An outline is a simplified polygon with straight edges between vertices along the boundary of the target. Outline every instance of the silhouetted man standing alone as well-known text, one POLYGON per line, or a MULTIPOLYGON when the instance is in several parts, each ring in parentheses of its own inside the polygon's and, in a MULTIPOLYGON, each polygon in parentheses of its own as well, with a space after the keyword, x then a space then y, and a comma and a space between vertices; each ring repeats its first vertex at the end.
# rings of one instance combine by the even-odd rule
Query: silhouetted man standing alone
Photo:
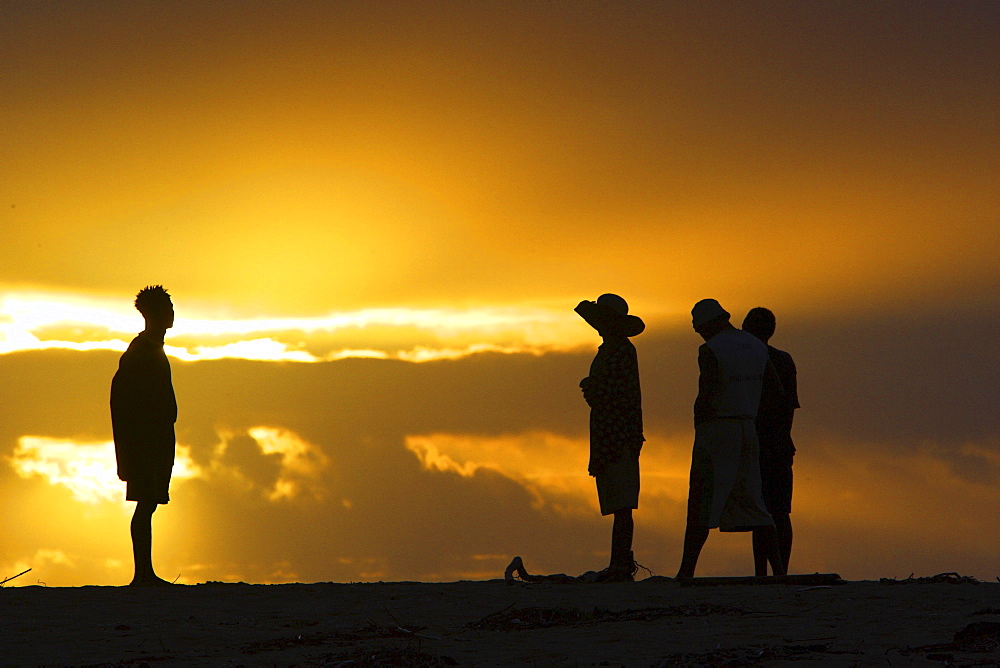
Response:
POLYGON ((778 384, 774 392, 781 393, 774 368, 769 364, 766 346, 753 336, 732 326, 729 315, 716 300, 706 299, 697 303, 692 310, 692 325, 706 342, 699 349, 699 391, 694 406, 695 438, 693 447, 687 520, 682 561, 677 578, 693 578, 699 555, 712 527, 724 531, 759 531, 776 575, 785 575, 775 538, 774 523, 762 500, 757 437, 754 422, 764 382, 778 384))
MULTIPOLYGON (((784 391, 782 396, 773 396, 765 387, 755 423, 760 449, 760 463, 763 498, 769 512, 773 517, 782 564, 788 569, 792 544, 792 525, 790 520, 793 480, 792 466, 795 448, 791 435, 794 412, 798 407, 796 367, 791 355, 768 344, 776 326, 775 316, 769 309, 757 307, 749 311, 742 324, 742 329, 754 335, 767 346, 770 361, 774 365, 784 391)), ((755 530, 753 544, 756 575, 766 575, 766 539, 755 530)))
POLYGON ((139 291, 134 304, 145 319, 145 330, 135 337, 121 357, 111 388, 111 415, 119 478, 127 482, 126 500, 138 502, 131 523, 131 532, 135 571, 131 585, 167 585, 171 584, 155 575, 151 560, 151 519, 158 505, 169 502, 169 487, 175 452, 174 424, 177 417, 177 406, 172 385, 170 366, 163 349, 164 336, 167 329, 173 326, 174 310, 169 294, 160 286, 151 286, 139 291))
POLYGON ((589 376, 580 382, 584 397, 590 407, 590 458, 588 470, 595 477, 602 515, 614 514, 611 555, 608 568, 597 574, 597 581, 632 581, 636 570, 632 549, 634 526, 632 511, 638 507, 639 483, 639 454, 644 440, 642 422, 641 397, 636 349, 627 337, 639 335, 645 328, 642 320, 628 313, 628 305, 622 297, 604 293, 596 302, 582 301, 574 310, 603 337, 603 341, 591 365, 589 376))

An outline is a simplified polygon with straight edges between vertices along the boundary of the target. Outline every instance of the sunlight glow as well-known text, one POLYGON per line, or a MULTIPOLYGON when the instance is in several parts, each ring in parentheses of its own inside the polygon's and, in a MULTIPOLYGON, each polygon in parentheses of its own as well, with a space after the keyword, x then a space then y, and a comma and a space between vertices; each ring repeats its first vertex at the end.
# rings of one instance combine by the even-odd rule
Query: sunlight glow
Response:
POLYGON ((322 500, 325 495, 323 476, 330 463, 328 458, 321 449, 302 439, 298 435, 283 429, 259 426, 249 429, 248 433, 258 444, 264 455, 279 454, 282 459, 281 472, 268 499, 274 501, 307 495, 316 500, 322 500))
POLYGON ((193 353, 184 348, 173 346, 165 345, 164 350, 169 355, 187 361, 224 359, 229 358, 263 361, 281 361, 310 362, 321 361, 307 352, 290 350, 286 345, 268 338, 259 338, 246 341, 242 341, 218 346, 199 346, 195 348, 193 353))
MULTIPOLYGON (((165 352, 174 358, 189 361, 233 358, 262 361, 317 362, 356 357, 422 362, 458 358, 484 353, 541 355, 547 352, 574 349, 595 343, 593 333, 569 308, 556 310, 537 307, 517 307, 462 309, 436 309, 384 308, 332 313, 322 317, 230 319, 188 311, 180 304, 174 326, 167 334, 165 352)), ((29 350, 59 349, 124 351, 132 337, 143 328, 142 318, 133 308, 130 299, 121 300, 56 293, 0 292, 0 354, 29 350)))
MULTIPOLYGON (((124 509, 132 507, 124 500, 125 484, 118 479, 113 440, 93 442, 30 435, 20 437, 13 453, 7 460, 21 478, 43 477, 49 484, 66 487, 76 500, 87 504, 120 503, 124 509)), ((255 426, 244 432, 254 440, 263 455, 279 455, 281 460, 280 472, 272 487, 261 491, 271 502, 301 498, 321 501, 327 492, 324 477, 330 466, 330 461, 321 449, 288 430, 266 426, 255 426)), ((244 477, 246 472, 233 465, 224 464, 222 460, 228 442, 235 434, 221 433, 222 442, 215 452, 207 468, 200 467, 193 460, 189 446, 178 444, 172 475, 172 482, 193 478, 244 477)))
MULTIPOLYGON (((38 476, 45 478, 51 485, 61 485, 69 489, 76 500, 91 504, 118 502, 124 507, 132 507, 124 500, 125 484, 118 478, 113 441, 87 442, 38 436, 21 436, 12 455, 7 458, 16 473, 23 478, 38 476)), ((189 448, 180 444, 177 449, 173 471, 173 480, 191 478, 200 475, 200 470, 191 458, 189 448)))
POLYGON ((332 468, 330 459, 319 446, 307 441, 293 431, 273 426, 254 426, 244 430, 217 429, 219 441, 213 449, 202 476, 213 486, 238 490, 275 502, 297 502, 318 503, 325 502, 330 491, 332 468))

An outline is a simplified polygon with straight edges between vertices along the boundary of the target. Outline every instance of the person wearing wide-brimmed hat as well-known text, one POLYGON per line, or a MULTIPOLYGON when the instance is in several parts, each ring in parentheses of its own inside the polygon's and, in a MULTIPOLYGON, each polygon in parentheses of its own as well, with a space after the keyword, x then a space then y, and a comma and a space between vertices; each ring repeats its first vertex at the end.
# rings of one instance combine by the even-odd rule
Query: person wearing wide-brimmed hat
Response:
POLYGON ((754 420, 757 414, 764 383, 776 386, 774 392, 781 393, 780 384, 765 345, 751 334, 737 329, 730 324, 730 315, 714 298, 698 301, 692 310, 692 326, 705 341, 699 348, 699 391, 694 406, 695 438, 692 454, 687 519, 682 559, 677 579, 693 577, 700 552, 712 527, 724 531, 753 531, 767 543, 767 555, 776 575, 786 574, 778 549, 773 520, 762 499, 757 437, 754 420))
POLYGON ((636 350, 628 338, 639 334, 646 328, 641 319, 628 313, 628 305, 624 299, 614 294, 603 294, 595 301, 582 301, 574 310, 603 337, 603 341, 591 365, 589 375, 580 382, 584 397, 590 407, 590 458, 587 471, 595 477, 602 515, 614 515, 611 556, 608 568, 596 574, 599 581, 632 581, 636 569, 632 549, 634 526, 632 511, 638 507, 639 483, 639 454, 644 440, 642 423, 641 394, 636 350))

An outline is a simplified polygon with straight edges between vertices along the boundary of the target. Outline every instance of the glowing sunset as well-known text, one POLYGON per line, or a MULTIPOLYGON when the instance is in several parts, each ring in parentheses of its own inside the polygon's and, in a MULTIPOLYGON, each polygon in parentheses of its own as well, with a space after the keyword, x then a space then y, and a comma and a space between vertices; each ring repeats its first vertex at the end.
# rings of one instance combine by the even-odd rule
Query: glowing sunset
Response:
MULTIPOLYGON (((125 484, 117 479, 108 400, 119 358, 144 324, 132 303, 139 288, 160 283, 171 292, 177 319, 165 338, 178 408, 171 501, 155 514, 153 551, 160 576, 179 583, 497 579, 515 554, 543 572, 581 573, 607 564, 611 529, 588 474, 588 408, 578 388, 602 339, 572 308, 609 291, 623 296, 647 328, 636 338, 645 433, 634 559, 659 575, 673 575, 681 558, 699 368, 689 309, 702 297, 718 298, 738 324, 752 307, 767 306, 778 316, 773 345, 795 356, 802 409, 795 413, 794 573, 835 572, 852 579, 952 571, 991 580, 1000 574, 1000 311, 1000 161, 998 7, 989 3, 452 3, 188 2, 76 3, 0 2, 0 230, 0 501, 5 511, 0 578, 31 568, 23 583, 65 586, 127 584, 132 569, 125 484)), ((699 575, 747 575, 753 567, 749 536, 713 537, 703 552, 699 575)))

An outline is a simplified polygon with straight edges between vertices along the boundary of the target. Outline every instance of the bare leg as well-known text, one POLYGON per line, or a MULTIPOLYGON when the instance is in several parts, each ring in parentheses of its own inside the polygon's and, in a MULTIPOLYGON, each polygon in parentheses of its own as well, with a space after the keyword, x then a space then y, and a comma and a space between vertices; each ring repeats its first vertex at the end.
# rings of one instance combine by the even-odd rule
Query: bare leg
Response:
POLYGON ((707 540, 709 533, 709 529, 704 527, 699 527, 688 525, 685 534, 682 561, 681 565, 676 577, 679 579, 694 577, 695 568, 702 548, 707 540))
POLYGON ((792 546, 793 532, 789 514, 785 513, 773 514, 781 559, 786 571, 788 570, 792 546))
MULTIPOLYGON (((788 568, 788 561, 790 557, 792 538, 792 528, 789 515, 785 513, 774 513, 773 517, 775 522, 775 529, 777 544, 782 566, 787 574, 788 568)), ((765 533, 758 529, 753 531, 753 548, 755 571, 755 575, 759 577, 767 575, 769 539, 765 533)), ((771 561, 772 574, 778 574, 777 570, 771 561)))
POLYGON ((138 502, 130 525, 130 529, 133 547, 134 569, 134 577, 130 585, 137 586, 171 584, 156 576, 151 562, 151 549, 152 537, 151 520, 157 506, 156 502, 138 502))
POLYGON ((754 566, 755 576, 762 577, 767 575, 768 562, 767 557, 767 540, 763 533, 759 528, 752 531, 752 539, 754 566))
POLYGON ((753 529, 753 546, 756 576, 762 577, 767 575, 767 563, 770 562, 773 575, 786 575, 787 571, 782 561, 777 538, 777 533, 774 526, 766 526, 753 529))
POLYGON ((634 560, 632 550, 632 544, 634 532, 634 521, 632 515, 632 509, 627 508, 615 511, 612 533, 612 540, 610 562, 608 567, 599 573, 597 582, 615 582, 634 581, 634 560))
POLYGON ((621 563, 630 557, 634 533, 634 522, 632 514, 632 509, 627 508, 615 512, 612 536, 612 549, 611 564, 621 563), (616 554, 618 558, 616 562, 616 554))

